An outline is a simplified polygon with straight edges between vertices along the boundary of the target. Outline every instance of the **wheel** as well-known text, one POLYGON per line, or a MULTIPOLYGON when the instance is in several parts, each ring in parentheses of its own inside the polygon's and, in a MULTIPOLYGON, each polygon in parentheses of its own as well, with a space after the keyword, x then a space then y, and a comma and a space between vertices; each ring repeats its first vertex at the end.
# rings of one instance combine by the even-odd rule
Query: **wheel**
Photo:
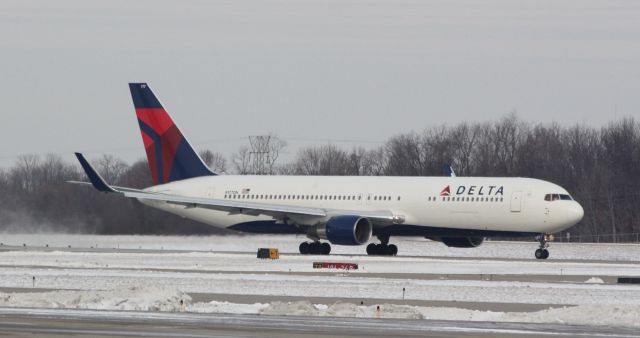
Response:
POLYGON ((386 255, 387 250, 387 246, 383 244, 377 244, 376 247, 376 255, 386 255))
POLYGON ((375 243, 371 243, 367 246, 366 251, 368 255, 376 255, 376 245, 375 243))
POLYGON ((544 259, 544 253, 543 249, 538 249, 535 251, 535 255, 536 259, 544 259))
POLYGON ((299 248, 300 254, 301 254, 305 255, 310 253, 311 248, 309 243, 308 242, 304 242, 300 244, 299 248))
POLYGON ((387 250, 387 254, 390 256, 396 256, 398 252, 398 247, 395 245, 392 244, 388 246, 387 250))
POLYGON ((325 255, 329 255, 331 251, 331 246, 330 244, 325 242, 326 243, 322 243, 320 247, 321 249, 321 254, 325 255))
POLYGON ((319 242, 312 242, 314 243, 310 243, 310 253, 314 255, 320 254, 321 253, 321 249, 320 244, 319 242))
POLYGON ((542 259, 547 259, 549 256, 549 251, 546 249, 541 250, 543 251, 543 254, 542 259))

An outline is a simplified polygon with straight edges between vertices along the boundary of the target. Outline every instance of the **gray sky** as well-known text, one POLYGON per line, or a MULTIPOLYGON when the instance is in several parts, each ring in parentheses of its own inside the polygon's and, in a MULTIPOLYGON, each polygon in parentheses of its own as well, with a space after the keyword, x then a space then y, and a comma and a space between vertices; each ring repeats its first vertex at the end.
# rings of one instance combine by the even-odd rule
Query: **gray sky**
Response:
POLYGON ((60 153, 70 160, 74 150, 86 151, 91 158, 108 152, 129 161, 145 156, 127 86, 132 81, 148 82, 195 147, 216 150, 228 155, 247 142, 246 136, 273 132, 288 140, 290 153, 303 144, 352 141, 369 147, 396 134, 440 124, 498 119, 515 108, 521 118, 529 121, 600 126, 617 117, 640 115, 640 1, 511 1, 398 1, 303 1, 297 0, 253 1, 49 1, 0 1, 0 95, 1 109, 0 166, 10 166, 19 153, 60 153))

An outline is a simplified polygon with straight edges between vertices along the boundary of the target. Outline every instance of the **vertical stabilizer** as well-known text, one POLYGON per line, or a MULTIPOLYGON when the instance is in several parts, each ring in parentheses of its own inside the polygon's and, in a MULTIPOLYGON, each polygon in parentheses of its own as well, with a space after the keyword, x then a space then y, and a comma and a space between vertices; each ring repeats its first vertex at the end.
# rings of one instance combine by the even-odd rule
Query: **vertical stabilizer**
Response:
POLYGON ((154 185, 196 177, 216 175, 207 166, 189 143, 146 83, 130 83, 129 85, 149 164, 154 185))

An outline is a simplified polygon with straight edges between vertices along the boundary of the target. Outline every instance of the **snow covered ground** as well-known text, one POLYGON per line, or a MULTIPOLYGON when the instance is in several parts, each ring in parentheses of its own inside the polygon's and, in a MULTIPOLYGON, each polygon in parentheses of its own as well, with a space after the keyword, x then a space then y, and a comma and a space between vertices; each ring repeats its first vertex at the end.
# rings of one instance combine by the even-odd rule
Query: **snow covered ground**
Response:
POLYGON ((341 255, 328 257, 292 255, 303 238, 270 236, 185 237, 48 235, 1 235, 4 251, 0 251, 0 307, 24 307, 117 310, 215 312, 333 316, 418 318, 490 321, 545 322, 597 325, 640 326, 640 285, 610 283, 611 276, 640 276, 640 245, 552 244, 552 259, 546 262, 530 258, 536 243, 488 242, 476 249, 450 249, 435 241, 397 240, 402 255, 395 257, 370 257, 361 255, 362 247, 334 247, 341 255), (295 296, 304 300, 292 302, 271 301, 263 303, 214 301, 210 302, 194 301, 188 294, 205 294, 279 296, 295 296), (552 304, 554 308, 535 312, 479 311, 463 308, 467 302, 517 304, 552 304), (317 260, 354 262, 359 264, 358 271, 313 270, 312 263, 317 260), (278 247, 284 253, 279 260, 257 260, 255 254, 256 247, 278 247), (435 307, 403 304, 403 287, 405 300, 451 302, 461 306, 435 307), (101 248, 105 251, 88 250, 69 251, 69 244, 74 248, 101 248), (520 276, 514 280, 493 278, 506 275, 520 276), (304 301, 305 296, 327 301, 304 301), (531 276, 549 276, 538 282, 531 276), (143 250, 121 252, 112 248, 143 250), (7 245, 16 245, 20 248, 6 250, 7 245), (377 299, 378 304, 371 305, 369 299, 377 299), (35 293, 24 290, 35 286, 35 293), (565 276, 574 276, 570 282, 565 276))
MULTIPOLYGON (((0 234, 0 242, 4 245, 46 247, 44 246, 67 248, 110 248, 133 249, 206 251, 241 252, 254 252, 259 247, 275 247, 286 253, 298 253, 298 245, 307 239, 303 236, 248 235, 244 236, 111 236, 55 234, 0 234)), ((449 248, 440 243, 418 238, 391 237, 391 243, 399 246, 399 256, 471 257, 531 259, 537 246, 537 242, 486 242, 479 247, 471 249, 461 248, 449 248)), ((551 259, 599 260, 612 261, 640 261, 640 244, 619 244, 551 243, 551 259)), ((334 246, 332 248, 332 254, 365 254, 365 246, 334 246)))
POLYGON ((639 305, 583 305, 571 307, 554 308, 533 312, 507 312, 477 311, 452 307, 428 307, 388 304, 366 305, 338 302, 331 304, 313 304, 307 301, 242 304, 215 301, 204 303, 189 303, 191 297, 175 289, 162 289, 154 287, 134 287, 108 291, 58 291, 42 293, 16 293, 12 294, 0 293, 0 307, 31 307, 65 309, 75 309, 178 312, 286 315, 387 318, 480 321, 537 323, 553 323, 579 325, 600 325, 630 327, 639 327, 640 309, 639 305), (180 306, 180 300, 185 302, 184 306, 180 306))

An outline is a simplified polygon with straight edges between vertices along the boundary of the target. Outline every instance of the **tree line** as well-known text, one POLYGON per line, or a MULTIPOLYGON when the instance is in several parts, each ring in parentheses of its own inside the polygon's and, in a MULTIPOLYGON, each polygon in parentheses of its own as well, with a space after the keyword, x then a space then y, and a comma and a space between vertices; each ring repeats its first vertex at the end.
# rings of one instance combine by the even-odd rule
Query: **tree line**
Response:
MULTIPOLYGON (((354 147, 349 149, 332 144, 303 147, 290 161, 280 163, 277 156, 287 144, 275 136, 268 137, 274 142, 262 146, 273 154, 265 157, 268 163, 258 163, 247 146, 242 147, 228 159, 219 153, 203 149, 200 156, 216 172, 231 174, 427 176, 441 176, 443 163, 451 164, 458 176, 506 176, 538 178, 556 183, 566 188, 585 209, 585 217, 579 224, 568 230, 573 239, 620 241, 633 241, 640 230, 640 124, 631 118, 620 119, 600 128, 583 125, 563 126, 555 123, 545 124, 525 122, 513 114, 496 121, 434 126, 421 131, 400 134, 373 148, 354 147)), ((68 163, 54 155, 26 155, 18 157, 11 168, 0 170, 0 229, 17 232, 42 230, 110 234, 203 234, 223 231, 143 206, 137 201, 98 193, 89 188, 67 184, 67 180, 85 180, 84 174, 76 163, 68 163)), ((112 155, 105 155, 92 162, 107 181, 115 185, 142 188, 152 184, 146 158, 130 165, 112 155)))

